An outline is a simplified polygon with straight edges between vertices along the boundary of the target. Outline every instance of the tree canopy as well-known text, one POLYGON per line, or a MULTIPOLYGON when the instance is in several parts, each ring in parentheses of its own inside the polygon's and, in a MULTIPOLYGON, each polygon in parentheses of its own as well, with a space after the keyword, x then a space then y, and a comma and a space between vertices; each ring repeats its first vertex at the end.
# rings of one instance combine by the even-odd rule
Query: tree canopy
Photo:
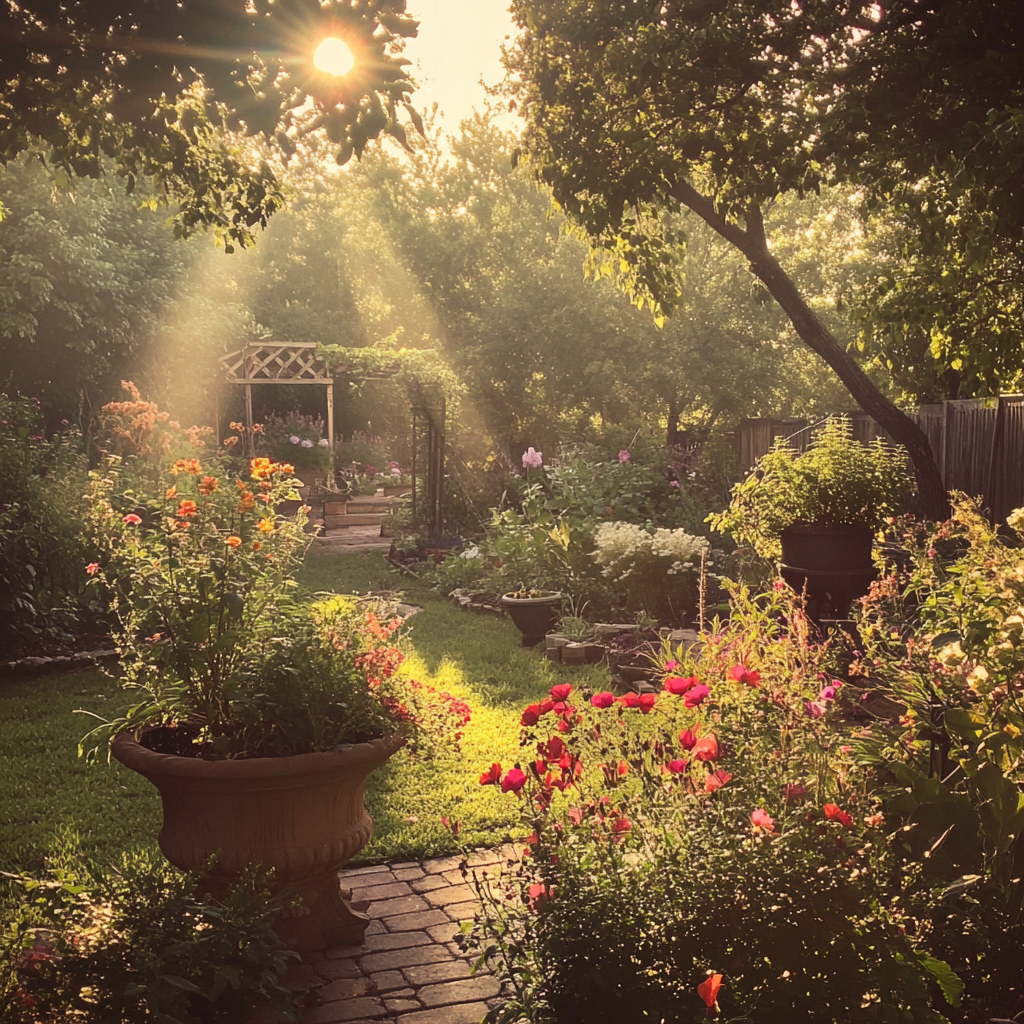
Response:
POLYGON ((58 5, 47 0, 22 0, 0 4, 0 158, 5 162, 41 141, 48 147, 47 159, 77 176, 102 175, 106 157, 132 191, 138 178, 150 177, 180 204, 176 222, 184 234, 199 226, 213 226, 231 242, 247 243, 256 224, 263 225, 282 202, 277 176, 255 147, 245 147, 225 130, 256 136, 287 157, 303 134, 321 128, 337 148, 337 162, 344 163, 384 131, 406 144, 406 134, 396 112, 403 105, 415 125, 420 117, 407 102, 413 88, 400 53, 402 39, 415 35, 417 23, 406 16, 406 0, 280 0, 72 0, 58 5), (354 54, 354 67, 341 77, 317 70, 311 58, 317 43, 328 36, 343 38, 354 54))
POLYGON ((913 188, 920 179, 934 178, 971 192, 999 212, 1010 238, 1024 213, 1024 197, 1018 173, 1024 151, 1021 128, 1024 12, 1015 0, 884 0, 880 2, 807 0, 513 0, 513 11, 524 32, 508 61, 529 119, 524 149, 558 201, 623 268, 624 282, 637 297, 669 311, 681 293, 679 236, 666 228, 661 211, 687 205, 740 251, 792 320, 801 338, 830 364, 862 407, 910 450, 925 505, 936 515, 947 509, 939 475, 923 434, 886 399, 814 314, 773 253, 764 226, 765 208, 787 192, 806 193, 831 183, 853 183, 876 205, 897 200, 943 236, 938 214, 913 188))

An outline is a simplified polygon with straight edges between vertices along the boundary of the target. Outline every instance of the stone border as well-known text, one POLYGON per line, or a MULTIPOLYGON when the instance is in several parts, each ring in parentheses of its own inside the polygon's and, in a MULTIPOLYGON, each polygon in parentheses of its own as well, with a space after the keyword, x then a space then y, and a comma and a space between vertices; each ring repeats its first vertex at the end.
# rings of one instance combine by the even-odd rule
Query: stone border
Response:
POLYGON ((6 662, 0 662, 0 678, 33 677, 52 673, 71 668, 85 667, 118 658, 118 650, 105 649, 86 652, 80 652, 69 656, 37 657, 33 656, 6 662))

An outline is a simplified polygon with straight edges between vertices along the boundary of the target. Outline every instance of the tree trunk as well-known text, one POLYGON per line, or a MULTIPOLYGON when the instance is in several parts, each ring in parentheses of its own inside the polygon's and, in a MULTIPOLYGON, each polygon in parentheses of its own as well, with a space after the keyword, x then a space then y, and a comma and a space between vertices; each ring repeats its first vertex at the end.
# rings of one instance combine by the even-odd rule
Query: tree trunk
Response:
POLYGON ((677 398, 672 398, 668 404, 668 423, 666 435, 666 445, 670 447, 680 443, 682 439, 678 424, 681 413, 681 408, 677 398))
POLYGON ((695 213, 748 258, 751 272, 760 279, 790 319, 799 337, 832 368, 861 408, 877 422, 895 441, 906 449, 914 467, 922 509, 929 518, 945 521, 951 514, 948 496, 927 437, 916 424, 879 391, 860 366, 843 348, 812 311, 791 279, 768 249, 760 208, 752 204, 748 212, 746 230, 729 222, 715 210, 712 200, 700 194, 688 182, 680 182, 670 190, 672 195, 695 213))

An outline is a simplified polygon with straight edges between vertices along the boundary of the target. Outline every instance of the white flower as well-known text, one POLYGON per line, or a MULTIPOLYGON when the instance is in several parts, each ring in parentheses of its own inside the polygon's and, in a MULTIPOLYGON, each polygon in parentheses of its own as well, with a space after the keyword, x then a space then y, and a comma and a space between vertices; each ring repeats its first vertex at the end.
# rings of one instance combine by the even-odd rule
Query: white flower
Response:
POLYGON ((321 447, 325 448, 330 446, 330 442, 327 438, 322 438, 316 443, 321 447))
POLYGON ((294 435, 289 438, 290 443, 295 444, 300 444, 300 438, 294 435))
POLYGON ((312 441, 308 439, 303 439, 300 443, 303 448, 310 448, 310 449, 314 446, 312 441))
POLYGON ((1008 526, 1016 532, 1020 534, 1024 535, 1024 506, 1011 511, 1006 520, 1008 526))

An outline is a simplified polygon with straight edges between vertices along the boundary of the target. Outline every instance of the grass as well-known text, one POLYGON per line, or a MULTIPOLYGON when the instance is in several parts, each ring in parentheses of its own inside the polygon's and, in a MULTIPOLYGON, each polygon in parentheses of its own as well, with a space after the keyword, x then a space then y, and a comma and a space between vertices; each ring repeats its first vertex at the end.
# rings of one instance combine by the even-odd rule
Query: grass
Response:
MULTIPOLYGON (((298 578, 305 590, 345 593, 391 590, 424 609, 409 621, 414 652, 405 668, 416 679, 448 690, 468 701, 473 713, 459 750, 445 750, 424 758, 403 750, 369 778, 365 802, 375 822, 373 839, 360 856, 360 862, 408 859, 454 850, 454 840, 440 822, 442 816, 461 821, 463 839, 472 846, 492 846, 518 836, 516 799, 478 784, 478 775, 495 760, 509 767, 519 758, 519 717, 523 705, 541 697, 553 684, 566 681, 606 689, 608 671, 600 666, 570 670, 546 661, 541 651, 521 649, 517 630, 509 621, 466 612, 417 582, 390 569, 378 552, 333 554, 314 546, 298 578)), ((125 849, 155 846, 161 807, 155 789, 139 776, 117 764, 92 766, 76 758, 77 741, 89 728, 89 719, 73 713, 77 707, 107 715, 128 701, 110 677, 97 670, 84 670, 25 681, 0 682, 0 870, 37 869, 63 832, 79 833, 84 853, 112 861, 125 849)))

